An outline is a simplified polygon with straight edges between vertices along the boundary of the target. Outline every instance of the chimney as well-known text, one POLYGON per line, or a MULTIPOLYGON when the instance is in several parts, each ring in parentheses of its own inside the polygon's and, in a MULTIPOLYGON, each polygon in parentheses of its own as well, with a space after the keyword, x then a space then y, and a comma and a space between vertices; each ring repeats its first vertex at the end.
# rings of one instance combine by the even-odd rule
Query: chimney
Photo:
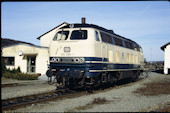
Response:
POLYGON ((82 24, 85 24, 85 17, 82 17, 82 24))

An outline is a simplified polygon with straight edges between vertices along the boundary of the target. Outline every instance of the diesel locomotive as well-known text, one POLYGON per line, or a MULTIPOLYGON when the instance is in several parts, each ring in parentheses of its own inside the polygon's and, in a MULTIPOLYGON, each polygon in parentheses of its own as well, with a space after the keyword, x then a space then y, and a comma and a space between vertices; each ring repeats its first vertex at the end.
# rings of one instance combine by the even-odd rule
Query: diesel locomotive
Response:
POLYGON ((53 39, 50 44, 49 50, 50 54, 50 60, 49 69, 46 73, 49 79, 49 83, 52 83, 53 79, 62 87, 70 88, 77 87, 81 87, 83 88, 99 86, 105 84, 113 84, 118 81, 125 78, 130 78, 135 81, 143 70, 144 59, 143 52, 141 46, 134 41, 119 35, 115 33, 111 30, 106 29, 97 25, 85 23, 85 18, 83 18, 82 23, 68 24, 58 29, 53 39))

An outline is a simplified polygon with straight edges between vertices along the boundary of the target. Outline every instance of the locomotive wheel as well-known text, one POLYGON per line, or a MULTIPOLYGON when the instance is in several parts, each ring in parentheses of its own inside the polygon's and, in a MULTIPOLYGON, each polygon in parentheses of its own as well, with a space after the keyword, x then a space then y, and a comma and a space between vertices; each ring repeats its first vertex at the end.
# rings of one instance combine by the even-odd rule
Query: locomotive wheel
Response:
POLYGON ((131 76, 131 81, 135 82, 138 78, 140 75, 140 71, 134 71, 133 74, 132 78, 131 76))
POLYGON ((122 76, 123 72, 119 71, 117 72, 116 73, 116 77, 118 81, 122 79, 122 76))
POLYGON ((111 79, 110 83, 112 86, 116 84, 115 83, 117 82, 117 80, 115 76, 111 76, 111 79))
POLYGON ((102 80, 101 75, 99 75, 94 85, 94 87, 98 89, 99 88, 100 88, 102 84, 102 80))
POLYGON ((86 87, 85 87, 87 92, 89 93, 93 93, 93 89, 94 89, 93 85, 86 85, 86 87))
POLYGON ((84 83, 83 88, 85 90, 87 90, 87 84, 84 83))

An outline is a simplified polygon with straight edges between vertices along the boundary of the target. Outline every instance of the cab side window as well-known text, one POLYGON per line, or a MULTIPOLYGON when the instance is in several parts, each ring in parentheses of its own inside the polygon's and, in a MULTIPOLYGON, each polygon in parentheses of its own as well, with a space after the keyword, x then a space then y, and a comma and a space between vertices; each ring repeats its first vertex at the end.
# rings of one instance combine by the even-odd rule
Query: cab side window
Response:
POLYGON ((100 41, 98 32, 96 30, 95 32, 95 37, 96 41, 100 41))

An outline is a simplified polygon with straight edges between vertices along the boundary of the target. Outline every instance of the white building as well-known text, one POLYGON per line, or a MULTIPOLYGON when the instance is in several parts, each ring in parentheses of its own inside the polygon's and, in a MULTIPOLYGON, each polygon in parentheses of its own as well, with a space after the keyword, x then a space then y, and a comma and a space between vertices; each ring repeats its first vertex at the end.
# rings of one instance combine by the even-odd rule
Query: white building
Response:
POLYGON ((164 52, 164 74, 170 74, 170 42, 166 44, 161 47, 161 48, 164 52))
POLYGON ((19 43, 14 45, 2 47, 2 55, 7 69, 18 69, 16 68, 20 67, 21 71, 25 73, 29 73, 34 74, 36 73, 45 74, 48 66, 47 65, 48 61, 49 63, 49 51, 48 47, 44 47, 38 46, 27 44, 19 43))
POLYGON ((36 39, 39 39, 40 41, 40 46, 33 45, 29 44, 21 43, 13 45, 7 46, 1 48, 2 50, 2 55, 7 69, 17 69, 19 66, 21 70, 21 72, 33 74, 41 74, 40 79, 47 80, 46 72, 48 68, 49 60, 49 45, 56 33, 59 28, 64 26, 68 24, 65 22, 63 22, 63 23, 45 33, 36 39))

